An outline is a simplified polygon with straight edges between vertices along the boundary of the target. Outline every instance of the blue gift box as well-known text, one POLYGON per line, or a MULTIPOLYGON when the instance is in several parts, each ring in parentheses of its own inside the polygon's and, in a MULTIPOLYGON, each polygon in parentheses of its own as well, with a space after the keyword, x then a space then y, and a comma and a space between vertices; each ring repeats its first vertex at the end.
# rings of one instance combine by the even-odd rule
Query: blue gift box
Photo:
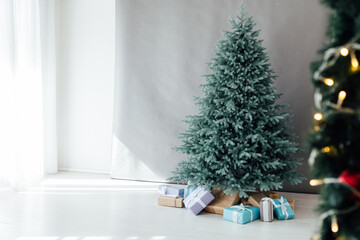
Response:
POLYGON ((280 199, 273 199, 273 204, 275 213, 278 219, 278 220, 282 220, 293 219, 295 215, 295 214, 291 207, 286 198, 281 197, 280 199))
POLYGON ((223 219, 229 221, 238 223, 243 224, 256 220, 260 218, 260 208, 253 207, 248 205, 240 204, 241 205, 236 205, 229 208, 225 208, 223 214, 223 219))
POLYGON ((160 185, 158 188, 159 195, 161 196, 178 197, 184 197, 184 189, 169 185, 160 185))

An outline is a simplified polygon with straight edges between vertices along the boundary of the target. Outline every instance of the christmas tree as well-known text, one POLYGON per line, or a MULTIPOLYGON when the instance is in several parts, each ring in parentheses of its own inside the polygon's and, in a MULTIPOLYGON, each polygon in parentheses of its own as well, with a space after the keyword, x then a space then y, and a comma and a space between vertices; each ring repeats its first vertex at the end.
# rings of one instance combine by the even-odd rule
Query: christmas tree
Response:
POLYGON ((280 95, 271 85, 276 77, 268 62, 269 59, 262 46, 262 41, 258 39, 259 31, 254 29, 255 23, 251 17, 247 17, 243 5, 236 19, 230 18, 229 22, 232 30, 223 32, 224 39, 218 41, 215 56, 209 64, 211 74, 204 76, 207 82, 202 86, 203 96, 196 99, 199 110, 198 115, 189 116, 186 122, 188 126, 187 131, 179 136, 184 144, 176 149, 187 156, 187 160, 182 161, 174 172, 174 177, 169 179, 179 182, 190 182, 193 186, 204 185, 208 188, 212 187, 224 189, 229 194, 239 192, 240 196, 247 196, 245 191, 258 189, 266 191, 280 189, 284 181, 295 184, 301 182, 302 177, 294 171, 300 164, 299 160, 291 156, 298 150, 294 141, 294 135, 290 133, 288 123, 290 119, 290 114, 284 111, 284 105, 275 104, 280 95))
POLYGON ((360 115, 360 70, 358 60, 360 56, 360 2, 351 0, 323 0, 322 2, 332 8, 329 27, 327 33, 330 40, 321 51, 324 55, 323 60, 313 63, 313 82, 315 90, 315 100, 316 112, 314 116, 315 121, 314 128, 309 137, 309 141, 312 151, 309 159, 309 163, 312 169, 312 173, 315 178, 310 181, 312 186, 322 185, 320 197, 321 202, 318 209, 322 223, 321 230, 312 238, 321 240, 342 239, 351 240, 360 239, 360 115))

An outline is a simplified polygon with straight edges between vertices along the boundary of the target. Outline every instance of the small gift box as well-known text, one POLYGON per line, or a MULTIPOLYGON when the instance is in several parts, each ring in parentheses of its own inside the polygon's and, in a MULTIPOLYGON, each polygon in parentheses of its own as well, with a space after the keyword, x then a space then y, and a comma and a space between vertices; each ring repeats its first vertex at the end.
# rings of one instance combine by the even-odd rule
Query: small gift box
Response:
POLYGON ((278 198, 277 197, 277 193, 271 191, 267 191, 263 193, 269 198, 274 199, 278 198))
POLYGON ((261 221, 268 222, 274 221, 272 220, 274 219, 273 212, 273 202, 271 198, 263 198, 260 202, 260 217, 261 221))
POLYGON ((185 198, 189 196, 189 194, 195 190, 197 188, 195 187, 189 187, 189 185, 188 185, 185 192, 185 198))
POLYGON ((249 201, 248 202, 248 198, 241 198, 240 201, 242 203, 245 205, 251 205, 249 201))
POLYGON ((183 208, 183 202, 184 198, 177 197, 173 197, 161 196, 159 197, 158 198, 158 205, 162 206, 175 207, 179 208, 183 208))
POLYGON ((275 213, 278 219, 278 220, 282 220, 293 219, 295 215, 294 211, 293 210, 288 202, 286 198, 281 197, 280 199, 272 199, 275 213))
POLYGON ((287 199, 287 200, 291 207, 294 212, 295 212, 295 200, 291 199, 287 199))
POLYGON ((260 202, 262 198, 266 198, 267 197, 264 193, 260 192, 256 192, 256 193, 251 194, 248 200, 248 201, 251 205, 255 207, 260 208, 260 202))
POLYGON ((212 189, 211 194, 216 198, 207 206, 206 206, 204 210, 212 213, 219 214, 223 215, 223 211, 224 209, 232 206, 238 203, 240 199, 238 193, 236 193, 233 195, 231 195, 225 194, 223 190, 219 189, 212 189))
POLYGON ((184 197, 184 189, 169 185, 160 185, 158 188, 159 195, 162 196, 179 197, 184 197))
POLYGON ((200 186, 190 193, 188 197, 185 198, 184 203, 185 207, 193 213, 193 214, 198 215, 214 198, 214 197, 210 192, 206 191, 203 187, 200 186))
POLYGON ((239 204, 241 205, 236 205, 229 208, 224 209, 223 219, 229 221, 238 223, 243 224, 259 219, 260 215, 260 209, 252 206, 247 206, 243 204, 239 204))

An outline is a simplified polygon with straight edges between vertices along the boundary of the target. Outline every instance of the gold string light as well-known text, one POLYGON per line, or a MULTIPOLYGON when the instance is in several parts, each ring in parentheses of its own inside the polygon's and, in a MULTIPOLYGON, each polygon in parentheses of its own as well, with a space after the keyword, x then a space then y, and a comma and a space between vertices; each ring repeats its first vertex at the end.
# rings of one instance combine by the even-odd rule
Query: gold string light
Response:
POLYGON ((319 240, 320 238, 320 234, 318 233, 314 235, 313 234, 312 240, 319 240))
POLYGON ((340 49, 340 54, 345 57, 346 56, 349 54, 349 50, 346 48, 344 47, 340 49))
POLYGON ((332 149, 328 146, 327 146, 321 149, 322 154, 323 153, 329 153, 331 150, 332 149))
POLYGON ((334 178, 324 178, 322 179, 311 179, 309 183, 310 183, 311 186, 316 186, 324 184, 329 184, 338 183, 342 183, 338 180, 340 179, 334 178))
POLYGON ((323 115, 321 113, 318 113, 314 114, 314 119, 318 121, 322 120, 323 119, 323 115))
POLYGON ((326 85, 331 87, 332 86, 334 85, 334 80, 330 78, 326 78, 324 79, 323 80, 323 81, 326 85))
POLYGON ((342 107, 341 106, 343 102, 346 97, 346 92, 344 91, 340 91, 338 95, 338 99, 337 104, 338 107, 342 107))
POLYGON ((332 218, 331 225, 331 229, 333 233, 337 233, 339 230, 339 228, 336 215, 333 215, 332 218))
MULTIPOLYGON (((356 72, 360 69, 360 65, 355 52, 360 50, 360 44, 355 42, 355 40, 345 46, 337 48, 331 48, 326 51, 324 55, 324 60, 318 70, 314 74, 314 79, 323 82, 326 86, 330 87, 334 86, 335 82, 334 79, 325 77, 320 74, 328 68, 336 64, 339 56, 346 57, 350 55, 350 69, 352 72, 356 72)), ((337 214, 346 214, 355 210, 360 207, 360 203, 359 203, 346 210, 338 210, 332 209, 322 215, 320 218, 323 219, 326 217, 331 216, 331 230, 334 234, 339 232, 339 227, 337 219, 337 214)), ((310 179, 310 186, 316 186, 324 184, 343 184, 349 187, 355 195, 357 195, 360 199, 360 191, 345 183, 336 178, 326 178, 322 179, 310 179)), ((348 108, 343 108, 342 105, 347 95, 345 91, 340 91, 338 95, 337 103, 331 105, 339 111, 349 111, 348 108)), ((332 146, 326 146, 320 149, 320 153, 333 154, 338 154, 337 149, 332 146)), ((324 116, 319 112, 314 114, 314 118, 317 122, 323 120, 324 116)), ((313 240, 317 240, 321 238, 321 234, 317 233, 312 238, 313 240)), ((341 240, 346 239, 343 237, 337 235, 336 240, 341 240)), ((317 131, 320 130, 320 126, 316 125, 313 130, 317 131)), ((350 109, 352 112, 356 112, 354 110, 350 109)), ((359 38, 355 39, 359 41, 359 38)))
POLYGON ((357 71, 359 66, 359 63, 355 55, 355 53, 353 50, 350 55, 351 57, 352 72, 353 71, 357 71))
MULTIPOLYGON (((324 60, 323 62, 317 71, 313 74, 314 79, 322 81, 327 85, 330 86, 324 80, 328 78, 324 78, 322 75, 321 77, 321 72, 327 68, 332 66, 336 63, 339 56, 348 57, 346 56, 350 55, 351 67, 351 71, 354 72, 360 70, 360 65, 355 53, 355 52, 360 50, 360 44, 355 42, 355 39, 354 41, 350 43, 345 46, 337 48, 331 48, 327 50, 324 54, 324 60)), ((329 82, 330 84, 334 84, 330 81, 329 82)))
POLYGON ((324 180, 320 179, 313 179, 311 180, 310 181, 310 185, 312 186, 316 186, 320 185, 324 183, 324 180))

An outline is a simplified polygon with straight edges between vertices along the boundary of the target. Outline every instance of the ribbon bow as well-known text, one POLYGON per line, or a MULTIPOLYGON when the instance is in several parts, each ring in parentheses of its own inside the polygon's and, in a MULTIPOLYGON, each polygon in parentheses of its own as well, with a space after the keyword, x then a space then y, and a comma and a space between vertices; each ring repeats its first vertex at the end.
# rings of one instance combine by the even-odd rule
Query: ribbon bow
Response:
POLYGON ((167 187, 163 186, 161 187, 159 187, 158 191, 160 195, 166 195, 166 193, 167 187))
POLYGON ((285 215, 285 220, 288 219, 289 215, 287 211, 287 207, 285 206, 290 206, 290 204, 288 202, 284 203, 285 199, 283 197, 282 195, 281 198, 279 200, 280 204, 275 204, 274 200, 273 203, 275 208, 279 208, 279 206, 281 210, 283 215, 285 215))
POLYGON ((273 200, 274 199, 272 199, 268 197, 264 197, 266 198, 262 198, 261 201, 270 201, 274 204, 275 204, 273 200))
POLYGON ((200 187, 199 187, 189 194, 189 196, 184 200, 184 204, 186 208, 191 208, 197 201, 204 209, 206 206, 206 205, 201 199, 198 195, 202 192, 203 189, 200 187))
POLYGON ((238 213, 243 210, 246 211, 246 210, 250 212, 251 216, 251 221, 253 221, 253 213, 251 209, 245 207, 243 203, 239 204, 241 205, 237 205, 230 207, 236 210, 234 211, 233 212, 233 222, 237 222, 238 220, 238 213))
POLYGON ((174 197, 178 197, 178 195, 174 194, 167 194, 168 187, 166 186, 160 186, 158 190, 158 193, 162 196, 174 197))

